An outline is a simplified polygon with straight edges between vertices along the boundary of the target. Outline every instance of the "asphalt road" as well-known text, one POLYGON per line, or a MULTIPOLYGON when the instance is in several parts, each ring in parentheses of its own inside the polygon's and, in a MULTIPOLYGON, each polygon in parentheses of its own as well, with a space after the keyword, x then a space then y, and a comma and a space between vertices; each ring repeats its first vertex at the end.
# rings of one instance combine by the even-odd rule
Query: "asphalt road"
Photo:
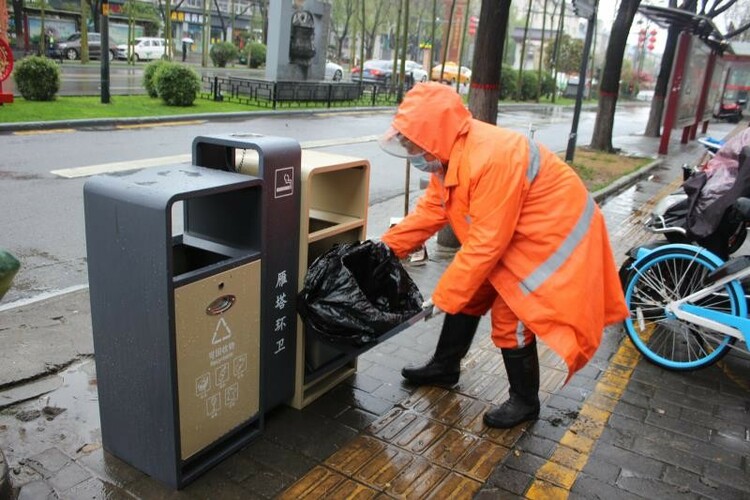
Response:
MULTIPOLYGON (((196 136, 248 132, 289 137, 324 151, 366 158, 371 162, 370 204, 403 196, 405 180, 405 162, 382 152, 373 139, 387 128, 392 112, 367 112, 264 117, 240 119, 189 122, 135 127, 97 127, 0 134, 0 211, 3 215, 0 247, 6 248, 22 261, 23 269, 3 302, 8 303, 87 283, 84 233, 83 186, 87 178, 74 168, 88 167, 87 172, 105 172, 114 168, 130 168, 190 162, 191 142, 196 136), (68 178, 60 175, 79 172, 68 178)), ((499 114, 497 124, 526 133, 531 126, 538 141, 554 150, 565 150, 573 111, 557 109, 553 113, 516 112, 499 114)), ((629 137, 641 132, 648 113, 648 107, 630 107, 617 111, 615 144, 626 144, 629 137)), ((593 112, 583 112, 579 129, 582 144, 590 138, 595 116, 593 112)), ((419 195, 419 173, 412 169, 410 192, 412 197, 419 195)))

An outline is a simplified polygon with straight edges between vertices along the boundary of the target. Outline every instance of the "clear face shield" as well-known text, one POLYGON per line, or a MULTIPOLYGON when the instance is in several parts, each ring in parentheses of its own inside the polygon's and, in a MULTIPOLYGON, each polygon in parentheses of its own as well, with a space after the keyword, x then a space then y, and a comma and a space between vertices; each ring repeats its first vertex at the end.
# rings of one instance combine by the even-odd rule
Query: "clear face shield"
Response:
POLYGON ((429 173, 434 173, 439 171, 443 168, 441 161, 415 144, 407 138, 401 133, 391 126, 378 140, 379 146, 386 152, 394 156, 407 159, 413 166, 421 171, 429 173))
POLYGON ((401 133, 391 126, 378 140, 379 146, 386 152, 394 156, 411 160, 416 157, 423 156, 426 152, 408 139, 401 133))

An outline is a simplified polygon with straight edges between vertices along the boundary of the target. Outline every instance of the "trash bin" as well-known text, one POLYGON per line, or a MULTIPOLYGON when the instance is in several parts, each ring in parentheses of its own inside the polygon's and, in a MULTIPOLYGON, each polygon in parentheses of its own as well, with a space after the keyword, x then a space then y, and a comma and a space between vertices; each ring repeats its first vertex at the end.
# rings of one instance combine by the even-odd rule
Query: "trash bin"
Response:
POLYGON ((107 451, 170 486, 180 488, 259 435, 263 425, 262 390, 261 273, 265 256, 262 246, 263 183, 260 178, 192 166, 179 165, 91 178, 83 188, 92 321, 103 445, 107 451))
MULTIPOLYGON (((299 287, 300 291, 308 268, 313 261, 336 245, 364 240, 366 236, 369 195, 369 183, 370 165, 366 159, 312 150, 302 150, 300 198, 299 287)), ((324 342, 313 335, 308 335, 304 323, 298 319, 297 330, 297 361, 295 390, 291 405, 296 408, 303 408, 353 374, 356 370, 356 356, 324 342)))
POLYGON ((300 195, 300 163, 301 149, 298 142, 289 138, 238 133, 212 136, 197 136, 193 142, 193 164, 205 167, 260 177, 264 185, 260 223, 260 240, 264 258, 261 273, 261 288, 266 295, 262 301, 260 319, 262 335, 263 379, 268 384, 263 393, 263 409, 268 411, 288 401, 295 392, 296 335, 297 326, 296 299, 298 288, 298 254, 300 195))

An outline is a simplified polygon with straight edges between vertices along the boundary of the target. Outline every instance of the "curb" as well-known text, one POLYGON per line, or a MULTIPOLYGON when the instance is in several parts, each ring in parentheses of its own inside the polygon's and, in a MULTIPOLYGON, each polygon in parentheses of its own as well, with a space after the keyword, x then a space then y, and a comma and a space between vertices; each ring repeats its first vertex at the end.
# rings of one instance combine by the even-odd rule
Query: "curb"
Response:
POLYGON ((643 177, 650 173, 650 171, 663 163, 663 159, 657 159, 645 165, 636 171, 621 177, 609 185, 593 193, 593 197, 598 204, 613 196, 620 193, 634 184, 643 177))
POLYGON ((7 132, 38 130, 47 130, 64 128, 146 124, 155 123, 217 119, 224 120, 236 118, 250 118, 276 116, 288 116, 318 114, 326 114, 368 112, 392 112, 396 107, 385 106, 375 107, 325 108, 297 110, 279 110, 214 113, 177 115, 149 117, 115 118, 83 119, 37 122, 28 122, 6 123, 0 124, 0 133, 7 132))
POLYGON ((7 462, 0 448, 0 500, 12 500, 12 489, 9 477, 9 472, 7 462))
MULTIPOLYGON (((223 120, 235 118, 247 118, 277 116, 293 116, 297 115, 349 113, 355 112, 392 112, 397 106, 383 106, 371 107, 360 107, 322 108, 311 109, 289 110, 248 111, 177 115, 146 117, 83 119, 37 122, 0 123, 0 133, 7 132, 38 130, 49 130, 63 128, 146 124, 170 122, 219 119, 223 120)), ((524 103, 509 103, 498 106, 498 113, 513 111, 524 111, 560 107, 555 105, 524 103)))

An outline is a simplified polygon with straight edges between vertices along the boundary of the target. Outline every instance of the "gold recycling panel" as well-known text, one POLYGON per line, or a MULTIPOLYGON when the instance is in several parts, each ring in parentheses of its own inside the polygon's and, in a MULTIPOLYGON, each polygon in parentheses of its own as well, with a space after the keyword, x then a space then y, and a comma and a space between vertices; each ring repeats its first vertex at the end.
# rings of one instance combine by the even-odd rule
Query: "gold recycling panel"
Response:
POLYGON ((259 410, 260 365, 260 259, 175 289, 175 324, 181 449, 181 458, 185 460, 252 418, 259 410))

